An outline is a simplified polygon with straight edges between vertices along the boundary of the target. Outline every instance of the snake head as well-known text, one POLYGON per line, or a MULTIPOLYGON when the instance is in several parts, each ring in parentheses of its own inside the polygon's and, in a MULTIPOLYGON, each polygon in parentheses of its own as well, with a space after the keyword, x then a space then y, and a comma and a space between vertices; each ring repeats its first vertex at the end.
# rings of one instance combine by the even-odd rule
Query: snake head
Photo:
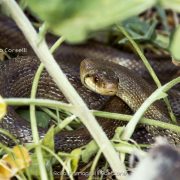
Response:
POLYGON ((80 72, 81 82, 89 89, 99 94, 103 95, 107 95, 111 96, 116 94, 118 89, 118 79, 114 71, 106 65, 106 67, 103 67, 103 63, 99 60, 96 60, 86 59, 82 61, 80 67, 80 72))

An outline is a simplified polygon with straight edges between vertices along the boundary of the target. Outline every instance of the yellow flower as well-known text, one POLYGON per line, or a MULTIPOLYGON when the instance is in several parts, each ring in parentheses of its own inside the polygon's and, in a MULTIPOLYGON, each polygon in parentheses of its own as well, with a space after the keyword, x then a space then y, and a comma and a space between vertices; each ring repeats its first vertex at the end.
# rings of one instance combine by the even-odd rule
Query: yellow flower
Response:
POLYGON ((0 161, 0 180, 9 180, 14 176, 21 170, 24 169, 29 166, 31 161, 28 150, 25 147, 21 146, 16 146, 12 149, 12 153, 6 154, 4 155, 0 161))
POLYGON ((0 95, 0 119, 3 118, 6 113, 7 109, 7 106, 5 102, 4 102, 2 97, 0 95))

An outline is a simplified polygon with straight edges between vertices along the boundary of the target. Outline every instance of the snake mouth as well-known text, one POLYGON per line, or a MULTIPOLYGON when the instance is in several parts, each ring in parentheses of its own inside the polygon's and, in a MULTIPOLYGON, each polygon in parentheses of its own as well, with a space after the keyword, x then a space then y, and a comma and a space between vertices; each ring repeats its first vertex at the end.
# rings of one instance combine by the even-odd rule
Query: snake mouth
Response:
POLYGON ((116 94, 118 89, 117 84, 112 83, 107 81, 102 81, 96 77, 97 76, 87 74, 84 78, 84 85, 91 90, 99 94, 104 95, 112 96, 116 94))

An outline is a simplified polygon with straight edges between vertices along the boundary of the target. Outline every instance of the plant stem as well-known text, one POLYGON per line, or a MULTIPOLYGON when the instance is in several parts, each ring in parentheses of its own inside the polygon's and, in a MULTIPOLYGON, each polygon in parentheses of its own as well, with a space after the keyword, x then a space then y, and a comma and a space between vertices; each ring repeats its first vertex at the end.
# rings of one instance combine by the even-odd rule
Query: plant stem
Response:
MULTIPOLYGON (((140 49, 137 44, 131 37, 127 32, 122 26, 117 26, 118 29, 125 35, 136 51, 140 57, 147 69, 152 77, 158 88, 162 87, 161 86, 161 83, 158 78, 150 64, 145 56, 140 49)), ((165 97, 164 100, 166 104, 171 118, 174 123, 177 123, 176 118, 173 112, 168 99, 169 98, 165 97)))
POLYGON ((167 91, 175 85, 179 83, 180 83, 180 77, 177 78, 171 81, 163 86, 159 88, 150 95, 144 102, 134 115, 130 121, 126 126, 124 130, 122 135, 122 139, 129 139, 132 135, 134 131, 137 124, 143 115, 150 105, 156 101, 156 100, 160 99, 166 95, 165 92, 167 91))
POLYGON ((55 130, 55 134, 56 134, 62 130, 64 128, 76 118, 76 117, 77 116, 73 115, 71 116, 70 116, 65 119, 60 123, 56 126, 55 130))
POLYGON ((64 37, 60 37, 53 45, 50 49, 50 52, 53 54, 56 50, 64 41, 65 40, 64 37))
POLYGON ((95 173, 94 174, 95 170, 96 167, 102 152, 100 151, 102 150, 99 150, 96 155, 93 161, 92 165, 90 169, 90 173, 89 171, 90 176, 89 176, 88 180, 93 180, 93 176, 95 173))
MULTIPOLYGON (((30 112, 31 126, 33 138, 35 144, 39 144, 39 136, 37 126, 36 116, 35 109, 36 109, 34 104, 30 104, 30 112)), ((46 170, 45 165, 41 148, 41 146, 36 146, 36 153, 39 165, 40 175, 41 173, 41 178, 47 180, 45 179, 49 179, 48 178, 46 170)), ((41 63, 38 68, 36 73, 32 84, 31 95, 31 99, 34 99, 36 96, 37 89, 40 78, 43 70, 44 70, 44 66, 43 63, 41 63)), ((59 45, 63 42, 64 38, 60 38, 59 41, 58 41, 52 46, 51 51, 52 52, 56 50, 59 45)), ((43 31, 41 32, 45 32, 46 26, 43 26, 41 30, 43 31)))
POLYGON ((27 98, 3 98, 4 102, 10 105, 12 105, 23 106, 33 104, 38 106, 47 107, 54 109, 58 108, 69 112, 73 112, 75 107, 70 104, 64 103, 57 101, 53 100, 37 99, 31 98, 33 99, 27 98))
POLYGON ((57 158, 56 159, 63 167, 66 171, 69 176, 70 179, 73 180, 72 174, 65 163, 64 163, 62 159, 50 149, 49 148, 42 145, 41 146, 42 148, 53 156, 55 157, 53 158, 57 158))
POLYGON ((126 144, 120 143, 118 144, 114 144, 115 147, 117 151, 121 151, 119 152, 130 154, 130 155, 134 153, 132 152, 138 151, 141 155, 145 156, 143 155, 147 155, 145 154, 147 153, 142 150, 138 149, 135 145, 130 144, 126 144))
POLYGON ((75 106, 74 114, 79 117, 97 143, 116 175, 116 178, 121 180, 125 179, 126 170, 124 165, 119 159, 118 155, 100 126, 99 125, 94 117, 89 111, 89 110, 84 102, 75 90, 67 79, 49 51, 48 47, 44 40, 38 45, 38 35, 25 15, 18 5, 14 0, 2 0, 2 5, 8 10, 12 17, 20 28, 35 52, 39 58, 46 68, 48 72, 52 77, 55 82, 59 88, 63 93, 68 100, 75 106))
MULTIPOLYGON (((31 104, 35 104, 36 106, 47 107, 54 109, 58 108, 69 112, 73 112, 73 106, 69 104, 56 101, 52 100, 38 99, 20 98, 10 98, 6 99, 5 97, 4 102, 7 103, 9 105, 22 106, 31 104)), ((140 121, 139 123, 144 124, 160 127, 164 129, 168 129, 178 133, 180 133, 180 128, 179 126, 164 122, 146 118, 143 117, 140 121)), ((107 112, 95 110, 91 110, 91 111, 95 116, 119 120, 122 121, 126 121, 126 122, 130 121, 133 116, 129 115, 121 114, 117 113, 107 112)))
MULTIPOLYGON (((151 119, 145 118, 143 116, 139 122, 140 124, 144 124, 153 126, 158 127, 165 129, 168 129, 174 132, 179 133, 180 133, 180 127, 177 125, 172 124, 164 122, 151 119)), ((128 115, 116 113, 106 112, 94 110, 92 110, 93 114, 98 117, 102 117, 110 119, 114 119, 122 121, 129 122, 132 118, 133 116, 132 115, 128 115)))
MULTIPOLYGON (((41 179, 48 180, 47 172, 45 166, 43 155, 42 151, 41 146, 38 145, 39 143, 39 136, 37 126, 36 115, 35 110, 35 106, 34 104, 30 104, 30 112, 31 126, 33 138, 34 143, 37 144, 37 146, 35 147, 37 159, 38 160, 39 168, 41 179)), ((38 69, 37 74, 36 72, 35 77, 33 81, 31 93, 31 97, 32 99, 36 97, 36 92, 38 84, 38 83, 42 69, 44 68, 43 64, 41 64, 38 69)))

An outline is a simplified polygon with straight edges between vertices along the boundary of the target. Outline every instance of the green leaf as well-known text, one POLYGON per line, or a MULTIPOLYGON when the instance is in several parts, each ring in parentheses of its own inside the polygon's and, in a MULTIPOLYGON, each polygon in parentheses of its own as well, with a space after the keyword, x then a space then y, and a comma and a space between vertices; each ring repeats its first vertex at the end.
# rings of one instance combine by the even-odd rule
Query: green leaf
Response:
MULTIPOLYGON (((31 155, 31 162, 32 160, 31 164, 27 169, 28 173, 32 176, 37 177, 35 178, 40 179, 39 162, 38 164, 37 155, 34 151, 31 155)), ((43 152, 44 163, 46 164, 47 171, 50 172, 51 170, 52 160, 52 156, 48 154, 44 151, 43 152)))
MULTIPOLYGON (((51 116, 49 116, 44 112, 40 111, 36 111, 37 122, 38 126, 43 128, 47 128, 49 123, 50 117, 51 116)), ((17 110, 18 114, 29 122, 30 122, 30 117, 29 110, 24 110, 21 109, 17 110)))
POLYGON ((124 20, 130 17, 138 14, 155 4, 156 0, 125 0, 127 1, 121 0, 77 0, 79 1, 71 0, 28 0, 28 4, 31 10, 37 15, 44 21, 45 21, 49 27, 49 29, 58 35, 63 35, 68 41, 73 42, 78 42, 84 40, 90 32, 109 26, 113 24, 124 20))
POLYGON ((29 174, 36 177, 38 179, 40 179, 39 165, 37 161, 37 157, 36 153, 33 153, 31 156, 31 160, 32 162, 30 166, 29 166, 27 170, 28 170, 29 174))
POLYGON ((161 6, 157 5, 156 8, 158 14, 160 18, 165 30, 168 32, 170 31, 167 20, 165 8, 164 10, 161 6))
POLYGON ((170 0, 172 1, 168 0, 159 0, 159 2, 158 3, 165 8, 174 10, 175 11, 180 12, 180 1, 178 0, 170 0))
MULTIPOLYGON (((155 32, 155 28, 157 23, 155 20, 151 22, 142 21, 139 17, 135 16, 135 17, 130 18, 123 22, 123 25, 128 33, 131 35, 132 39, 140 42, 149 41, 153 41, 156 36, 155 32)), ((124 43, 123 44, 128 42, 128 39, 126 38, 124 38, 120 40, 117 42, 120 44, 124 43)))
POLYGON ((172 40, 170 44, 170 51, 174 59, 180 63, 180 53, 179 48, 180 34, 180 25, 176 30, 172 38, 172 40))
POLYGON ((117 127, 115 131, 115 133, 113 139, 114 140, 120 140, 120 138, 122 134, 125 127, 126 126, 121 126, 123 127, 117 127))
POLYGON ((95 155, 98 151, 99 148, 95 141, 92 141, 86 145, 84 150, 82 152, 82 156, 81 154, 82 158, 82 160, 85 164, 86 163, 90 160, 91 157, 95 155))
POLYGON ((127 29, 125 30, 130 30, 128 31, 133 30, 131 31, 135 32, 140 35, 145 35, 149 29, 151 25, 151 24, 147 22, 142 20, 137 16, 130 18, 127 20, 123 22, 123 26, 127 29))
POLYGON ((45 135, 44 139, 43 137, 42 145, 46 146, 48 148, 54 152, 54 127, 52 126, 45 135))
POLYGON ((72 157, 71 155, 72 159, 71 157, 71 168, 73 173, 76 172, 77 168, 78 168, 78 164, 80 159, 81 153, 81 149, 79 148, 76 149, 71 152, 72 157))

